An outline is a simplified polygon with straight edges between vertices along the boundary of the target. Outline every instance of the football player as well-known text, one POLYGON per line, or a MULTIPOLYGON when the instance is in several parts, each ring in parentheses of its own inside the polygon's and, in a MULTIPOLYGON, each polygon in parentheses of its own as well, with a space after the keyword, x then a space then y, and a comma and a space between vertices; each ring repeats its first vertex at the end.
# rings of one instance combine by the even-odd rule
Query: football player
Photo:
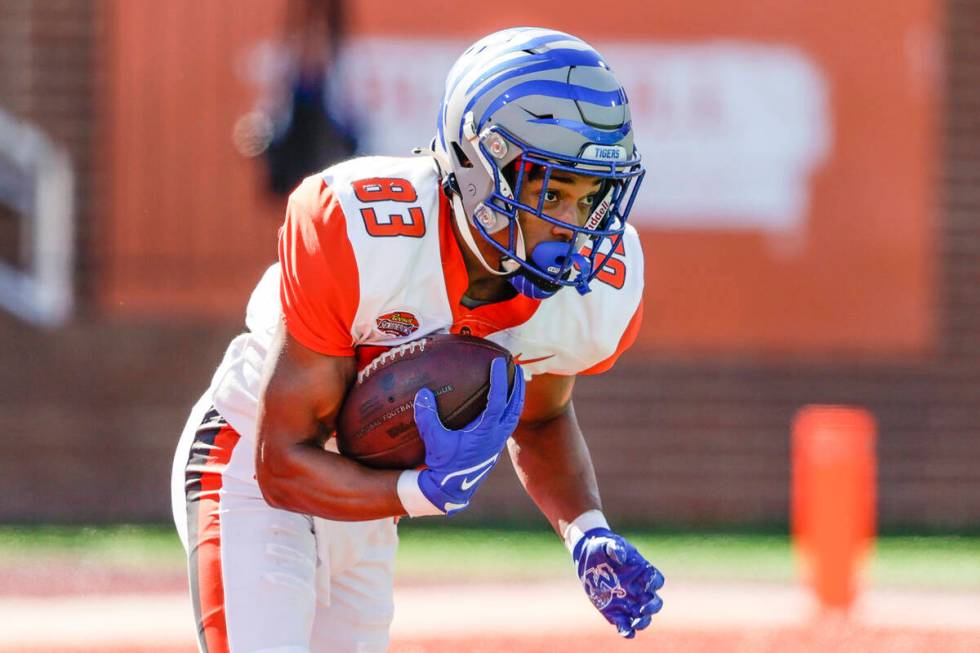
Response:
POLYGON ((411 158, 369 157, 343 162, 305 180, 291 196, 279 242, 279 258, 255 288, 246 311, 247 332, 233 340, 209 387, 192 411, 175 456, 173 495, 175 522, 188 553, 192 595, 202 652, 385 651, 390 621, 397 518, 449 514, 466 508, 505 446, 526 490, 569 549, 583 587, 596 607, 625 638, 646 627, 660 607, 661 574, 609 526, 603 515, 592 463, 572 405, 575 376, 604 372, 634 340, 642 314, 643 259, 637 235, 626 221, 644 173, 633 139, 627 95, 600 54, 575 36, 546 29, 516 28, 489 35, 467 50, 449 72, 434 142, 411 158), (522 371, 509 389, 503 360, 493 361, 487 410, 462 433, 448 430, 439 421, 432 392, 423 388, 414 399, 415 418, 427 450, 425 470, 375 471, 337 454, 330 437, 340 405, 367 351, 399 345, 440 330, 487 338, 511 350, 522 371))

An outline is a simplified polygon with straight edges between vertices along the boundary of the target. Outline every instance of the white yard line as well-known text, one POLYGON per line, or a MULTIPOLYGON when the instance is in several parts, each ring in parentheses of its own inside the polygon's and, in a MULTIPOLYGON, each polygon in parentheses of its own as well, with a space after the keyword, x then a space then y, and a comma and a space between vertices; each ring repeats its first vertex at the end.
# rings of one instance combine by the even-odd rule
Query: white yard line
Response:
MULTIPOLYGON (((589 604, 573 578, 567 582, 460 585, 429 587, 401 587, 396 590, 396 615, 391 631, 394 640, 466 635, 483 632, 504 635, 604 632, 610 628, 589 604)), ((0 650, 16 646, 59 647, 74 645, 117 645, 136 642, 145 645, 191 645, 194 631, 188 598, 183 594, 145 594, 38 598, 0 598, 0 650)), ((666 610, 655 618, 655 628, 668 630, 717 629, 766 629, 805 625, 816 613, 816 605, 804 588, 774 584, 675 582, 665 591, 666 610)), ((852 613, 855 621, 870 626, 971 631, 980 633, 980 593, 876 590, 867 592, 852 613)))

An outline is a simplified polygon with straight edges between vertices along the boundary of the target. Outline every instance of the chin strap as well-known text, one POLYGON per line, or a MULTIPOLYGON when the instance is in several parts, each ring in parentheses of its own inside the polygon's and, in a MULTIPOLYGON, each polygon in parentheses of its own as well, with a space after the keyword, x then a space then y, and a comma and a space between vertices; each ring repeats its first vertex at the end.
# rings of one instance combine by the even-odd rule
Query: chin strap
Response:
MULTIPOLYGON (((456 223, 458 230, 467 246, 488 273, 500 276, 504 276, 512 274, 521 268, 520 263, 508 257, 501 261, 502 270, 495 268, 488 263, 473 237, 471 223, 464 208, 459 193, 454 190, 450 190, 453 217, 456 223)), ((435 139, 429 148, 416 147, 412 149, 413 154, 430 156, 434 159, 440 180, 445 179, 452 172, 451 162, 446 154, 435 149, 435 139)), ((520 224, 515 221, 514 226, 516 233, 516 256, 526 260, 525 241, 520 224)), ((481 205, 485 211, 492 211, 487 205, 481 205)))
POLYGON ((534 282, 529 275, 523 274, 518 274, 509 278, 508 280, 517 292, 529 298, 539 300, 548 298, 555 294, 557 290, 546 289, 534 282))
MULTIPOLYGON (((520 268, 520 264, 512 259, 501 260, 502 271, 494 268, 486 261, 473 236, 470 222, 466 215, 460 196, 454 192, 452 196, 452 210, 459 232, 469 249, 475 256, 486 270, 492 274, 499 276, 503 276, 511 274, 520 268)), ((525 249, 523 234, 519 224, 515 224, 517 235, 517 255, 523 258, 525 249)))

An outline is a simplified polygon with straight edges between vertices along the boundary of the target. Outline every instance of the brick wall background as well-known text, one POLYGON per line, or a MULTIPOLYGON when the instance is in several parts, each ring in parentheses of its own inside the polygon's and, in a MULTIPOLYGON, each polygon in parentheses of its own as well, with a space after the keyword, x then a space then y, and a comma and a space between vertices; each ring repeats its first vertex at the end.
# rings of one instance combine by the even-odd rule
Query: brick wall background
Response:
MULTIPOLYGON (((857 403, 871 409, 879 421, 879 516, 884 527, 969 528, 980 522, 980 0, 948 0, 945 51, 946 88, 938 221, 941 344, 930 360, 882 363, 878 361, 761 363, 750 359, 702 360, 628 357, 608 375, 581 380, 575 406, 591 444, 609 514, 620 521, 681 524, 775 523, 787 520, 789 426, 796 409, 809 402, 857 403)), ((0 107, 40 126, 71 153, 76 172, 79 313, 70 327, 41 332, 0 314, 0 521, 66 521, 166 520, 169 513, 169 473, 172 449, 188 408, 203 388, 240 321, 181 325, 101 319, 90 301, 101 270, 97 237, 106 179, 94 120, 100 75, 100 3, 12 0, 0 3, 0 107)), ((496 472, 477 503, 460 520, 533 518, 534 510, 508 470, 496 472)))

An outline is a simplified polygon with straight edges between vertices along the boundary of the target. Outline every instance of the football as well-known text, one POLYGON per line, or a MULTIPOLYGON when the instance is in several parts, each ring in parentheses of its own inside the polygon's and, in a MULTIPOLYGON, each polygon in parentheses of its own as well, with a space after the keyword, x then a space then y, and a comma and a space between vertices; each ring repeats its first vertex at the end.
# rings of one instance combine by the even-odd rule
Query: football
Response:
POLYGON ((337 445, 340 453, 370 467, 389 469, 411 469, 424 465, 425 449, 414 421, 414 396, 421 387, 428 387, 435 395, 439 415, 446 428, 461 429, 478 417, 485 408, 490 384, 490 365, 493 358, 507 358, 509 388, 513 387, 515 368, 512 357, 507 350, 487 340, 471 336, 434 334, 385 351, 359 372, 343 403, 337 422, 337 445))

